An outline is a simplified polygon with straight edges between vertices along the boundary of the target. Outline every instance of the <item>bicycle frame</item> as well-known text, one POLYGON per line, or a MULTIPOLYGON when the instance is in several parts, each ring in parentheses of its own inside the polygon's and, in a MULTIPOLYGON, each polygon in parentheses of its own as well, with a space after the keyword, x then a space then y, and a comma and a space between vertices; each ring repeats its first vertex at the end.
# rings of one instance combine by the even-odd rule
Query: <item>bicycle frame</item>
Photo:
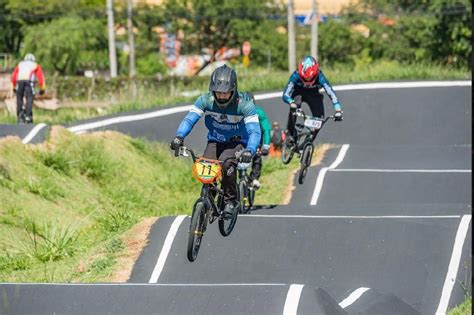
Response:
POLYGON ((322 119, 318 117, 313 117, 321 121, 321 125, 318 129, 312 130, 308 127, 304 125, 305 120, 311 116, 306 115, 304 111, 299 107, 295 112, 296 120, 299 116, 303 121, 303 123, 299 125, 297 120, 295 122, 295 128, 297 132, 297 139, 295 139, 296 144, 295 151, 297 154, 299 150, 303 149, 305 144, 309 142, 313 143, 316 136, 317 130, 321 130, 326 122, 330 119, 334 119, 334 116, 332 115, 322 119), (305 137, 304 141, 299 145, 300 139, 305 137))

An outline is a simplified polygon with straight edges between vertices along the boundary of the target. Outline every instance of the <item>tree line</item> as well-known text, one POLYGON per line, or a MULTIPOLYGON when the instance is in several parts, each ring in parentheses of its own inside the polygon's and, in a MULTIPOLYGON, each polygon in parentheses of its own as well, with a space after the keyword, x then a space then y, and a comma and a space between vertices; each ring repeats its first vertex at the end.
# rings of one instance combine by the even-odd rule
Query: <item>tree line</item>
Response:
MULTIPOLYGON (((330 18, 319 26, 319 56, 322 63, 334 65, 340 63, 357 65, 362 61, 367 64, 375 60, 386 59, 409 63, 429 62, 463 68, 471 67, 471 39, 472 3, 466 0, 361 0, 356 4, 344 9, 338 17, 330 18), (356 25, 363 25, 368 33, 357 31, 356 25)), ((203 50, 216 51, 222 47, 240 47, 244 40, 252 42, 251 65, 266 67, 270 55, 273 69, 286 70, 288 61, 286 6, 282 1, 274 0, 164 0, 161 6, 152 6, 140 2, 134 6, 133 20, 134 24, 138 74, 148 75, 168 72, 163 56, 159 54, 160 34, 157 28, 181 37, 181 54, 201 54, 203 50)), ((47 71, 67 75, 79 74, 85 70, 108 71, 107 17, 104 0, 0 0, 0 52, 12 54, 19 60, 26 52, 33 52, 47 71)), ((126 42, 126 0, 115 0, 114 6, 119 74, 126 74, 128 70, 126 50, 120 49, 126 42)), ((310 27, 299 25, 297 29, 297 58, 310 52, 310 27)))

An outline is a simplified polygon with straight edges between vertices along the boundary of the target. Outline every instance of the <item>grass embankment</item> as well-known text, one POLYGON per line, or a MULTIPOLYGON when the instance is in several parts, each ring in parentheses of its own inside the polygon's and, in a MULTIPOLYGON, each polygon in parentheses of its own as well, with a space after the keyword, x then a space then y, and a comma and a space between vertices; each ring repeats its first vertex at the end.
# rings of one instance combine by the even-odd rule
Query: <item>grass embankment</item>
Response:
POLYGON ((450 315, 471 315, 472 313, 472 298, 470 295, 464 302, 448 312, 447 314, 450 315))
MULTIPOLYGON (((200 184, 191 177, 191 163, 189 159, 174 158, 166 145, 134 139, 116 132, 102 132, 80 135, 75 135, 60 127, 54 127, 45 143, 38 145, 24 145, 16 136, 0 139, 0 282, 77 282, 122 281, 127 279, 127 273, 146 238, 146 231, 156 217, 191 213, 192 205, 200 191, 200 184)), ((298 164, 296 159, 288 166, 283 166, 278 158, 267 158, 264 163, 262 182, 264 187, 257 193, 256 204, 281 204, 289 175, 298 164)))
MULTIPOLYGON (((124 92, 127 88, 117 91, 116 95, 112 98, 94 101, 102 102, 103 106, 99 108, 64 108, 54 111, 35 109, 34 114, 35 122, 39 123, 58 124, 104 115, 141 109, 168 106, 174 104, 193 102, 197 96, 184 96, 183 92, 195 91, 196 93, 207 91, 209 81, 200 79, 186 85, 177 78, 173 84, 160 85, 156 88, 151 88, 144 86, 138 86, 138 98, 131 102, 128 93, 124 92)), ((332 84, 355 83, 377 81, 404 80, 436 80, 471 79, 471 72, 467 69, 456 69, 437 65, 420 63, 409 65, 405 65, 392 61, 380 61, 372 63, 362 60, 354 66, 340 65, 332 67, 326 66, 321 67, 332 84)), ((288 71, 273 71, 269 73, 262 69, 245 71, 238 66, 236 67, 239 77, 239 90, 257 92, 283 89, 289 78, 288 71)), ((16 124, 16 118, 3 109, 0 113, 0 123, 16 124)))

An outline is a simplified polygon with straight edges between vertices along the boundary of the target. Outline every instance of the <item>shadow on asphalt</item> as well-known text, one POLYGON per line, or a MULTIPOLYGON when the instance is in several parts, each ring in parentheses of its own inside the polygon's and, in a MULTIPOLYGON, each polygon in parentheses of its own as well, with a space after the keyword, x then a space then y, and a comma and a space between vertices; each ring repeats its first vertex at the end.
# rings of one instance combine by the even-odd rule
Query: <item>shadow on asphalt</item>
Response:
POLYGON ((272 209, 278 206, 279 205, 273 204, 275 205, 259 205, 251 207, 249 213, 247 214, 251 214, 251 213, 259 210, 263 210, 272 209))

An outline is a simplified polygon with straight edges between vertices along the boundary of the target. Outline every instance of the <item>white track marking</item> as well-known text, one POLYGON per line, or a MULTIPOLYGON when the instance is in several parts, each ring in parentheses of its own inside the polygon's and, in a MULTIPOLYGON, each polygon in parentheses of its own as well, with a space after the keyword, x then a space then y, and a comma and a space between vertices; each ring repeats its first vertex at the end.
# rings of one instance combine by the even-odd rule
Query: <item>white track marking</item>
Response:
POLYGON ((452 291, 455 284, 462 252, 463 246, 469 227, 471 219, 471 215, 464 215, 462 218, 456 234, 453 250, 444 284, 442 291, 440 302, 437 309, 436 314, 437 315, 445 314, 447 310, 452 291))
POLYGON ((74 133, 81 131, 103 127, 110 125, 115 124, 126 122, 143 120, 173 114, 181 112, 189 111, 194 105, 186 105, 165 109, 159 110, 147 113, 142 114, 128 115, 116 117, 94 122, 74 126, 67 129, 74 133))
POLYGON ((304 285, 298 284, 291 284, 285 301, 283 315, 296 315, 300 298, 304 285))
POLYGON ((28 134, 22 141, 22 143, 26 144, 30 142, 42 128, 46 127, 46 124, 42 123, 41 123, 37 125, 28 133, 28 134))
POLYGON ((310 205, 316 205, 321 191, 324 179, 325 176, 328 170, 330 170, 334 169, 341 163, 345 156, 349 148, 349 144, 344 144, 339 152, 339 153, 335 161, 328 167, 322 168, 319 173, 317 179, 315 187, 310 203, 310 205))
POLYGON ((181 283, 183 284, 175 283, 177 284, 171 283, 169 284, 165 283, 157 284, 157 285, 164 286, 210 286, 208 287, 217 286, 285 286, 288 284, 282 283, 181 283))
POLYGON ((165 286, 170 287, 174 286, 179 287, 183 286, 198 287, 203 286, 207 287, 218 286, 286 286, 289 284, 283 283, 10 283, 0 283, 0 288, 5 285, 38 286, 165 286))
POLYGON ((473 82, 469 81, 419 81, 417 82, 383 82, 375 83, 359 84, 355 84, 339 85, 334 87, 334 90, 339 91, 352 90, 375 89, 388 89, 409 88, 432 87, 444 87, 467 86, 471 86, 473 82))
POLYGON ((409 169, 333 169, 329 171, 338 172, 382 172, 405 173, 471 173, 472 171, 473 170, 463 169, 409 169))
POLYGON ((372 215, 364 216, 358 215, 360 216, 334 215, 260 215, 256 214, 240 215, 239 213, 239 217, 260 218, 304 218, 327 219, 460 219, 461 215, 409 215, 392 215, 378 216, 372 215))
MULTIPOLYGON (((375 83, 359 84, 337 85, 333 86, 334 90, 339 91, 351 90, 374 89, 399 88, 433 87, 469 86, 471 86, 471 81, 420 81, 418 82, 389 82, 375 83)), ((166 109, 163 109, 143 114, 127 115, 74 126, 67 128, 72 132, 84 131, 119 123, 148 119, 173 114, 190 110, 193 105, 185 105, 166 109)), ((255 99, 259 100, 283 97, 282 96, 282 92, 272 92, 268 93, 255 95, 255 99)))
POLYGON ((180 225, 186 216, 185 215, 177 216, 172 224, 164 242, 163 247, 157 261, 149 281, 149 283, 157 283, 159 277, 162 271, 167 258, 171 248, 172 244, 177 232, 180 225))
POLYGON ((339 303, 339 306, 343 307, 341 308, 346 308, 346 307, 351 305, 352 304, 358 299, 362 296, 362 294, 369 290, 371 288, 362 287, 360 288, 359 288, 353 292, 345 299, 339 303))

